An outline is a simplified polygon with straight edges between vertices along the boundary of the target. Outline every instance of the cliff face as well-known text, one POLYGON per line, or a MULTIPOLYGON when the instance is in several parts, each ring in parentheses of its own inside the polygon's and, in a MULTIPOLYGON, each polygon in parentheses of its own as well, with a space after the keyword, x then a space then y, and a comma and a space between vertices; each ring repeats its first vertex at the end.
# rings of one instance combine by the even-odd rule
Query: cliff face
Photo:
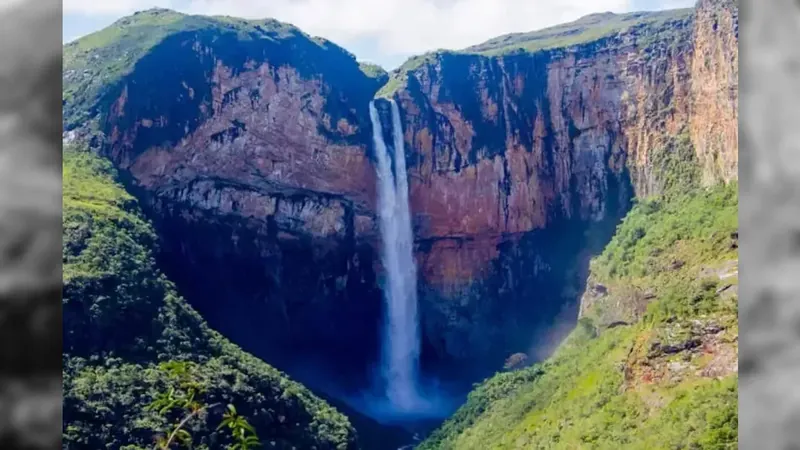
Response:
POLYGON ((111 27, 65 48, 65 120, 70 138, 92 140, 126 175, 129 189, 138 196, 161 237, 160 262, 182 292, 214 328, 252 352, 284 368, 293 358, 281 349, 289 347, 310 359, 327 355, 335 362, 367 359, 378 351, 368 345, 377 341, 375 318, 380 315, 381 299, 375 280, 374 170, 367 156, 369 101, 387 75, 379 73, 369 77, 350 54, 327 41, 309 37, 293 27, 272 21, 254 22, 187 16, 165 10, 150 10, 122 20, 111 27), (105 61, 117 57, 121 47, 140 57, 114 83, 96 86, 97 77, 114 75, 105 61), (163 34, 153 46, 141 49, 142 35, 163 34), (97 48, 89 45, 122 35, 121 39, 97 48), (94 109, 82 106, 91 93, 94 109), (97 114, 83 120, 81 111, 97 114))
POLYGON ((730 180, 737 178, 738 164, 738 10, 730 1, 720 0, 701 0, 698 5, 694 30, 694 50, 692 58, 692 114, 690 122, 690 128, 692 139, 703 168, 704 181, 708 184, 716 179, 730 180))
MULTIPOLYGON (((279 365, 293 361, 281 348, 332 359, 327 364, 374 359, 381 307, 375 202, 375 171, 372 163, 368 103, 387 77, 360 67, 352 56, 327 41, 309 37, 285 24, 200 18, 155 9, 115 24, 123 40, 105 44, 103 32, 65 47, 65 118, 69 137, 90 139, 122 169, 162 238, 161 258, 170 277, 210 324, 237 343, 279 365), (128 71, 110 71, 122 47, 135 45, 127 54, 138 55, 128 71), (173 30, 145 49, 138 42, 153 29, 173 30), (99 87, 97 79, 116 80, 99 87)), ((529 345, 534 331, 566 309, 574 312, 591 252, 601 249, 633 196, 659 192, 667 182, 660 171, 682 135, 690 139, 706 182, 736 177, 736 93, 736 15, 732 3, 702 1, 698 10, 634 17, 631 27, 570 45, 507 53, 480 50, 432 55, 396 74, 394 95, 403 114, 422 299, 425 360, 493 363, 529 345)))
MULTIPOLYGON (((140 133, 128 127, 108 149, 118 162, 127 159, 131 148, 143 150, 124 164, 147 197, 166 244, 164 251, 176 280, 190 298, 205 298, 201 312, 221 318, 215 325, 234 339, 299 347, 342 342, 342 353, 350 340, 375 341, 367 330, 340 326, 356 317, 377 315, 380 305, 371 263, 374 258, 371 242, 375 237, 373 220, 375 175, 362 146, 356 144, 364 131, 360 125, 370 94, 362 93, 360 106, 345 110, 349 117, 334 119, 324 110, 337 102, 322 72, 317 79, 302 76, 294 67, 252 60, 240 71, 218 62, 198 87, 187 86, 187 91, 213 86, 199 109, 208 108, 206 120, 169 146, 139 146, 140 133)), ((154 126, 160 115, 147 115, 132 105, 109 119, 112 123, 136 116, 138 126, 154 126)), ((126 103, 125 90, 117 103, 126 103)), ((142 80, 146 86, 157 80, 142 80)), ((165 110, 161 120, 169 120, 165 110)), ((122 126, 113 124, 114 132, 122 126)))
POLYGON ((435 53, 398 78, 400 86, 393 94, 403 110, 406 141, 414 151, 409 157, 412 206, 421 243, 419 255, 426 292, 427 329, 441 353, 466 357, 493 350, 490 346, 505 343, 507 352, 531 338, 538 318, 549 322, 582 286, 588 254, 606 241, 632 197, 661 193, 669 182, 666 169, 687 138, 695 153, 686 155, 700 167, 700 179, 707 184, 736 178, 737 15, 730 2, 701 2, 697 11, 669 12, 615 34, 571 47, 490 54, 435 53))

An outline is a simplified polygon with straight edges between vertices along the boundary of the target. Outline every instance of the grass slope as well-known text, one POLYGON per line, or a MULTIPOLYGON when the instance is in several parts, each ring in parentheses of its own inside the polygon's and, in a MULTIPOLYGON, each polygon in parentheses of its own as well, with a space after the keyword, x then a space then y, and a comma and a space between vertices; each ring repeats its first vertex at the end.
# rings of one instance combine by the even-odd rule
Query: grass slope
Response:
POLYGON ((515 372, 501 373, 478 385, 458 412, 420 446, 420 450, 537 448, 542 449, 666 449, 683 448, 714 449, 735 448, 737 439, 737 307, 735 265, 738 258, 732 239, 737 228, 737 184, 678 194, 667 192, 664 196, 639 202, 623 221, 611 243, 591 264, 590 286, 598 287, 600 294, 585 294, 583 315, 578 325, 553 356, 543 363, 515 372), (614 310, 628 311, 621 318, 614 310))
POLYGON ((586 43, 626 31, 635 27, 657 29, 672 21, 688 19, 693 9, 689 8, 654 12, 637 12, 624 14, 604 13, 591 14, 572 22, 525 33, 515 33, 501 36, 477 45, 466 48, 463 52, 489 55, 500 55, 515 51, 524 51, 528 52, 567 47, 586 43))
MULTIPOLYGON (((144 408, 158 394, 175 385, 157 363, 169 361, 193 361, 208 402, 232 403, 253 425, 266 448, 341 449, 357 448, 355 432, 345 417, 297 383, 263 362, 244 352, 207 327, 204 321, 177 295, 174 287, 157 269, 153 257, 156 235, 139 213, 135 200, 114 180, 115 172, 108 162, 84 151, 68 147, 64 153, 64 243, 63 250, 64 272, 64 449, 90 448, 129 449, 151 447, 154 435, 179 417, 162 417, 144 408)), ((223 411, 213 411, 189 422, 196 449, 224 448, 228 441, 214 429, 223 411)))

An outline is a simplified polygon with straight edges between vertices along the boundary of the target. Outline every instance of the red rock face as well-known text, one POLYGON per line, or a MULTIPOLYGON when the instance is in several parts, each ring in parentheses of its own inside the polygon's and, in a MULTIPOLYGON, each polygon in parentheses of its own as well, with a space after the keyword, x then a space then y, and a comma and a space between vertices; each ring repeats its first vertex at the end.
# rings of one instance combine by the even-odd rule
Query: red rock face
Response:
MULTIPOLYGON (((630 157, 640 179, 638 191, 646 195, 652 188, 647 184, 646 169, 646 149, 688 116, 683 112, 672 112, 666 117, 648 116, 647 103, 652 111, 672 102, 681 104, 683 98, 671 96, 661 99, 652 94, 655 83, 672 81, 667 72, 648 82, 648 73, 642 73, 646 63, 633 59, 642 55, 623 39, 606 46, 621 45, 619 49, 553 54, 532 73, 524 57, 510 57, 500 60, 468 56, 442 61, 440 67, 423 67, 418 72, 420 94, 426 99, 421 108, 412 87, 398 95, 405 113, 407 143, 414 151, 411 178, 411 200, 421 238, 480 236, 491 247, 505 235, 523 233, 546 227, 553 216, 597 221, 605 217, 604 203, 610 177, 620 179, 630 157), (447 64, 457 65, 477 75, 476 88, 440 95, 448 86, 437 86, 431 79, 447 80, 447 64), (477 127, 494 137, 496 148, 488 149, 475 141, 477 127), (481 115, 469 115, 460 104, 468 96, 476 96, 469 101, 480 106, 481 115), (494 92, 479 89, 488 82, 479 77, 490 75, 495 84, 502 87, 494 92), (429 117, 445 123, 432 130, 429 117), (470 163, 471 154, 481 155, 470 163), (522 94, 532 92, 534 99, 522 94), (495 111, 488 117, 484 111, 495 111)), ((674 54, 675 61, 664 60, 665 69, 672 70, 670 64, 684 67, 682 55, 674 54)), ((486 251, 489 260, 474 263, 480 268, 493 259, 492 252, 486 251)), ((432 278, 432 282, 449 281, 432 278)))
MULTIPOLYGON (((443 55, 411 72, 407 86, 396 94, 404 116, 406 143, 411 150, 410 189, 417 236, 434 243, 421 249, 423 284, 436 291, 436 303, 427 306, 448 323, 442 328, 493 327, 480 313, 475 292, 491 277, 514 278, 514 274, 498 269, 503 245, 514 247, 520 236, 538 230, 553 230, 567 221, 585 223, 584 233, 601 228, 624 210, 624 187, 630 182, 631 193, 642 197, 659 192, 662 186, 651 154, 679 134, 689 132, 705 184, 735 178, 737 163, 737 48, 735 7, 724 2, 701 2, 696 21, 688 16, 647 31, 648 37, 638 29, 572 49, 490 58, 471 55, 443 55), (453 320, 454 310, 466 304, 469 320, 453 320)), ((468 330, 451 331, 452 340, 467 340, 468 330)), ((513 307, 506 305, 498 307, 512 315, 513 307)), ((454 346, 450 342, 442 344, 442 350, 454 346)), ((531 260, 532 254, 519 256, 531 260)))
MULTIPOLYGON (((335 125, 323 110, 325 102, 320 81, 304 79, 290 67, 275 68, 265 63, 234 75, 229 67, 217 65, 212 77, 212 95, 213 119, 204 122, 175 146, 148 148, 123 165, 141 186, 151 191, 180 190, 179 197, 218 214, 235 214, 263 220, 276 214, 289 214, 297 223, 292 226, 310 235, 322 238, 345 233, 344 210, 340 203, 329 209, 322 203, 298 209, 284 202, 279 205, 276 197, 305 191, 345 199, 356 208, 367 212, 367 216, 357 214, 358 232, 364 236, 374 235, 370 211, 374 210, 375 172, 367 158, 364 146, 335 144, 317 130, 320 124, 329 130, 352 136, 359 125, 342 119, 335 125), (211 186, 216 183, 235 185, 217 191, 211 186)), ((134 128, 125 131, 114 150, 122 153, 129 137, 140 127, 167 126, 170 119, 141 117, 134 128)), ((117 104, 124 108, 125 91, 117 104)))
POLYGON ((467 241, 452 239, 445 239, 434 241, 429 249, 419 254, 418 264, 428 283, 445 297, 456 297, 465 293, 460 289, 464 286, 463 280, 471 280, 484 278, 490 275, 490 268, 486 262, 494 260, 499 256, 499 250, 497 246, 500 242, 499 237, 490 242, 488 238, 475 241, 467 241))
POLYGON ((738 9, 730 7, 726 1, 716 0, 702 0, 699 5, 694 28, 694 39, 695 45, 692 61, 691 119, 690 124, 691 136, 703 168, 704 181, 708 184, 718 179, 731 180, 737 178, 738 172, 738 9))
POLYGON ((146 69, 133 71, 110 101, 102 126, 107 139, 103 150, 124 172, 128 186, 138 196, 160 235, 162 268, 211 326, 251 352, 288 371, 297 360, 292 352, 303 354, 302 364, 341 364, 356 368, 377 351, 376 329, 381 307, 381 294, 376 282, 375 170, 368 157, 368 103, 379 83, 361 73, 355 60, 328 48, 320 50, 311 42, 291 42, 292 51, 303 45, 323 54, 319 59, 293 54, 265 39, 267 48, 256 48, 242 65, 228 62, 242 48, 222 43, 214 35, 183 35, 153 50, 139 66, 160 65, 165 58, 179 60, 165 74, 146 69), (279 58, 295 58, 297 65, 279 62, 279 58), (148 99, 148 92, 165 98, 148 99))

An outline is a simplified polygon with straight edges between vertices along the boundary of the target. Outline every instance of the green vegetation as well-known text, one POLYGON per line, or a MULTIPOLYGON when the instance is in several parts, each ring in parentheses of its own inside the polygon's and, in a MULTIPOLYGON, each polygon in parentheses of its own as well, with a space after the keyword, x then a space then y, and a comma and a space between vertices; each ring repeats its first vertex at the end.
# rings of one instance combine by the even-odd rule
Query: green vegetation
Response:
POLYGON ((650 162, 654 169, 652 176, 658 183, 659 192, 668 199, 676 195, 681 195, 700 186, 701 171, 689 134, 684 130, 661 147, 655 149, 649 156, 650 162))
MULTIPOLYGON (((205 382, 196 376, 196 364, 184 361, 170 361, 159 365, 159 369, 167 372, 176 385, 170 387, 168 391, 160 394, 147 406, 148 411, 156 411, 162 416, 176 410, 180 411, 183 416, 178 422, 173 424, 161 435, 156 440, 158 449, 165 450, 171 448, 174 443, 187 448, 192 448, 192 434, 187 430, 191 421, 199 420, 200 415, 219 404, 208 404, 204 402, 202 396, 205 392, 205 382)), ((227 410, 216 430, 228 429, 235 444, 228 446, 228 450, 245 450, 261 446, 254 428, 249 424, 247 420, 238 414, 233 404, 227 404, 227 410)))
POLYGON ((71 128, 91 119, 92 108, 107 87, 111 86, 132 71, 134 64, 149 50, 171 33, 191 26, 197 27, 200 23, 187 24, 185 15, 173 11, 161 9, 152 9, 119 20, 108 27, 65 45, 63 51, 64 77, 63 83, 64 119, 66 125, 71 128))
POLYGON ((208 449, 252 443, 252 435, 240 419, 245 418, 266 448, 315 448, 348 449, 356 447, 354 430, 345 417, 296 382, 217 335, 176 293, 173 285, 158 271, 153 256, 155 235, 149 224, 143 219, 133 198, 114 180, 115 172, 107 161, 77 148, 66 148, 64 154, 64 392, 64 448, 150 448, 157 434, 163 433, 187 415, 179 402, 164 410, 165 393, 172 393, 172 399, 196 400, 202 392, 203 405, 234 405, 235 415, 224 407, 203 409, 181 428, 192 437, 194 449, 208 449), (159 408, 147 407, 155 401, 159 408))
POLYGON ((527 33, 518 33, 501 36, 463 50, 468 53, 476 53, 490 56, 501 55, 517 51, 531 52, 550 49, 567 47, 591 42, 638 27, 654 30, 662 27, 673 21, 686 20, 690 15, 693 9, 677 9, 672 10, 653 12, 637 12, 625 14, 601 13, 589 15, 573 22, 527 33))
POLYGON ((399 91, 406 87, 408 73, 396 73, 389 77, 388 81, 375 93, 375 98, 389 98, 399 91))
POLYGON ((368 63, 364 62, 360 62, 359 66, 362 72, 369 77, 379 79, 388 78, 388 74, 385 69, 380 66, 376 64, 368 63))
POLYGON ((506 398, 518 395, 520 390, 534 381, 543 373, 539 366, 533 366, 524 370, 501 373, 476 386, 474 390, 470 393, 465 404, 454 413, 420 448, 427 449, 447 448, 448 441, 446 437, 458 435, 475 424, 479 419, 494 403, 506 398))
POLYGON ((407 72, 415 70, 423 66, 423 65, 432 63, 440 59, 443 54, 457 54, 460 52, 449 50, 439 49, 441 50, 431 51, 420 55, 416 55, 410 58, 397 69, 398 72, 407 72))
MULTIPOLYGON (((478 386, 458 412, 420 446, 420 450, 533 448, 658 449, 690 448, 705 449, 734 448, 737 441, 737 403, 736 346, 737 324, 736 295, 727 296, 719 288, 736 282, 736 276, 729 273, 738 258, 732 240, 737 228, 737 183, 705 189, 697 188, 679 194, 677 183, 665 196, 639 201, 618 228, 617 233, 603 253, 592 261, 590 283, 603 284, 608 293, 592 300, 576 328, 548 361, 518 371, 498 374, 478 386), (627 325, 608 327, 628 301, 635 303, 626 316, 627 325)), ((686 172, 669 170, 664 173, 681 180, 686 172)))
POLYGON ((252 448, 260 447, 261 444, 255 431, 252 426, 248 423, 246 419, 239 415, 233 405, 229 404, 222 421, 217 429, 228 428, 235 442, 235 444, 228 450, 248 450, 252 448))
POLYGON ((690 194, 676 195, 670 199, 654 198, 639 201, 624 219, 615 236, 600 256, 592 262, 592 273, 600 279, 609 281, 623 277, 666 276, 674 279, 674 272, 665 267, 679 261, 694 267, 701 262, 711 263, 736 257, 735 249, 730 247, 730 235, 736 231, 738 222, 738 186, 735 182, 728 185, 721 185, 709 190, 694 190, 690 194))
POLYGON ((439 50, 428 52, 424 54, 411 57, 398 68, 394 70, 387 81, 378 91, 375 95, 376 98, 388 98, 392 96, 400 90, 404 89, 407 85, 408 74, 413 71, 427 64, 431 64, 438 60, 444 54, 457 54, 458 52, 447 50, 439 50))

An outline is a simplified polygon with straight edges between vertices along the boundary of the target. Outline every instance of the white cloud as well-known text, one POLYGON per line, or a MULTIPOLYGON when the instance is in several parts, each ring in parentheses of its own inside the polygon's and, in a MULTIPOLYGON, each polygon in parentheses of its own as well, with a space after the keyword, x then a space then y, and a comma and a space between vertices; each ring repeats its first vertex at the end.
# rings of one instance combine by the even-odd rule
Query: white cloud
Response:
POLYGON ((636 10, 670 9, 677 9, 695 6, 695 0, 631 0, 631 9, 636 10))
POLYGON ((122 15, 156 6, 170 8, 185 12, 200 14, 226 15, 249 18, 273 18, 294 24, 309 34, 326 37, 359 55, 360 50, 369 47, 372 54, 383 55, 388 59, 403 55, 417 54, 440 48, 460 49, 506 33, 530 31, 573 20, 590 13, 610 11, 619 13, 641 8, 645 2, 650 10, 689 4, 692 0, 462 0, 113 0, 64 0, 65 14, 96 15, 122 15))
POLYGON ((177 6, 174 1, 166 0, 63 0, 63 11, 65 15, 70 14, 77 14, 90 16, 103 15, 116 15, 120 16, 157 6, 167 8, 174 8, 177 6))
POLYGON ((419 53, 438 48, 463 48, 509 32, 528 31, 571 20, 590 13, 602 11, 625 12, 630 0, 567 0, 556 2, 549 0, 380 0, 275 0, 255 2, 251 0, 192 0, 188 10, 202 14, 223 14, 253 18, 271 17, 294 24, 310 34, 323 36, 345 46, 350 42, 365 39, 373 39, 379 50, 390 54, 403 53, 419 53))

